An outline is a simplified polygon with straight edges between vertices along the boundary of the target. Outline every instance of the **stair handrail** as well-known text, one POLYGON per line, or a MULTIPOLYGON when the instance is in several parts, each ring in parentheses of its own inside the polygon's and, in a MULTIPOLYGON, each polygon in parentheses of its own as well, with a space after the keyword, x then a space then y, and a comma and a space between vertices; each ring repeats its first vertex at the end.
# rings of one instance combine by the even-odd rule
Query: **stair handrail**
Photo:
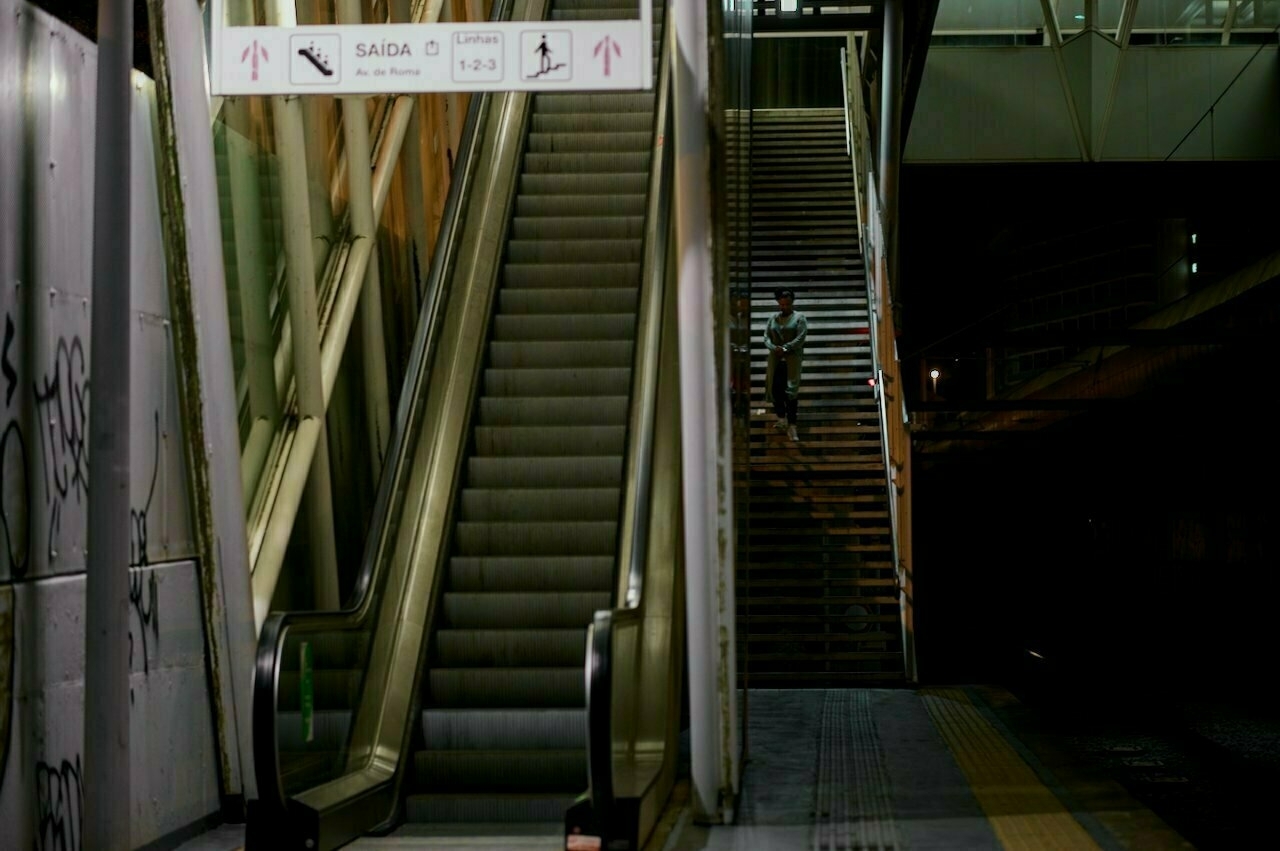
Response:
MULTIPOLYGON (((286 636, 291 633, 346 632, 362 629, 372 621, 385 576, 385 552, 389 544, 389 514, 405 474, 411 445, 408 436, 422 426, 419 399, 441 336, 444 311, 460 247, 461 224, 468 209, 478 161, 477 147, 484 134, 491 93, 481 92, 471 96, 427 281, 387 456, 379 483, 362 562, 346 606, 338 611, 291 611, 270 613, 263 624, 257 650, 252 715, 254 765, 259 804, 264 818, 283 817, 288 807, 280 776, 279 743, 276 714, 280 672, 286 636)), ((513 0, 495 0, 491 16, 494 21, 509 18, 513 0)))
POLYGON ((908 680, 916 680, 911 611, 912 593, 910 569, 904 556, 903 538, 910 535, 909 524, 903 517, 900 502, 899 467, 894 458, 895 438, 906 438, 904 466, 909 465, 910 444, 906 426, 907 416, 904 397, 898 389, 898 410, 890 410, 888 392, 890 383, 900 388, 900 368, 892 368, 887 380, 884 364, 886 358, 898 365, 897 351, 885 352, 880 349, 888 344, 881 333, 885 323, 893 324, 887 264, 881 263, 879 255, 886 232, 882 206, 879 202, 876 164, 871 155, 870 135, 862 92, 862 69, 855 48, 855 36, 850 34, 846 45, 841 51, 845 122, 854 175, 859 240, 863 255, 868 299, 868 316, 874 390, 881 427, 882 456, 885 469, 887 499, 890 517, 890 551, 900 599, 904 670, 908 680), (873 254, 874 263, 868 263, 868 247, 873 254), (891 424, 890 414, 901 417, 891 424))
POLYGON ((666 297, 673 164, 670 146, 674 117, 670 108, 672 33, 664 15, 655 99, 655 116, 641 268, 641 301, 638 312, 627 439, 613 609, 597 611, 588 629, 586 661, 588 796, 597 825, 609 825, 615 816, 617 799, 613 781, 613 665, 617 627, 643 619, 644 573, 648 555, 648 535, 651 501, 651 480, 664 305, 666 297))

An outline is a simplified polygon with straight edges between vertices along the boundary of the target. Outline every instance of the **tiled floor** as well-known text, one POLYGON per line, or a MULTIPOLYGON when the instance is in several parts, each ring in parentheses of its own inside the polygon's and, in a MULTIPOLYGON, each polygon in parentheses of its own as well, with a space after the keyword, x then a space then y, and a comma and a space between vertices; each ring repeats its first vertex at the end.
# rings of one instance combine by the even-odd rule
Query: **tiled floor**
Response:
POLYGON ((198 836, 179 846, 176 851, 242 851, 245 843, 245 825, 222 825, 198 836))
POLYGON ((834 851, 845 848, 866 851, 1033 851, 1044 848, 1096 851, 1190 849, 1190 845, 1111 782, 1085 774, 1042 747, 1040 754, 1022 742, 1001 716, 1002 693, 981 689, 896 690, 752 691, 749 718, 749 752, 737 820, 733 826, 697 827, 684 808, 656 832, 650 851, 834 851))
MULTIPOLYGON (((687 805, 687 781, 682 781, 645 851, 996 851, 1171 851, 1193 847, 1118 785, 1060 751, 1032 725, 1009 694, 995 688, 959 687, 930 689, 752 690, 748 710, 748 754, 735 824, 711 827, 695 824, 687 805)), ((492 830, 483 835, 440 827, 410 826, 387 837, 357 840, 350 849, 392 848, 405 851, 555 851, 564 845, 558 834, 492 830)), ((225 826, 186 844, 179 851, 237 851, 243 847, 243 827, 225 826)))

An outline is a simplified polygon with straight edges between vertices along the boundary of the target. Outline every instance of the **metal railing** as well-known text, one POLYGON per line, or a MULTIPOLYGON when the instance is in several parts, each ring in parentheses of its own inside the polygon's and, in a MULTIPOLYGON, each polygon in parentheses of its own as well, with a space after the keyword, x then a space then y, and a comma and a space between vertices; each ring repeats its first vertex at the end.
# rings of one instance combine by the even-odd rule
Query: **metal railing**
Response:
POLYGON ((891 528, 891 549, 898 585, 905 675, 910 682, 917 679, 914 649, 914 636, 910 509, 910 465, 911 443, 894 330, 890 281, 883 251, 885 226, 878 198, 876 170, 862 89, 862 71, 854 35, 849 34, 847 46, 841 51, 846 131, 853 165, 859 237, 866 271, 873 375, 881 425, 882 448, 891 528))

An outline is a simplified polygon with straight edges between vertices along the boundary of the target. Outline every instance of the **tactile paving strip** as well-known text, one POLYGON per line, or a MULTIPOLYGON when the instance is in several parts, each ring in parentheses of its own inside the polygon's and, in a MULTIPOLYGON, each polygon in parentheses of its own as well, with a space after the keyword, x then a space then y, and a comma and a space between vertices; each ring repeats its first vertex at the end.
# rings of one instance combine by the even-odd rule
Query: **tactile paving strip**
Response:
POLYGON ((961 688, 921 689, 920 695, 935 725, 967 779, 973 794, 987 816, 998 839, 1007 851, 1100 851, 1101 847, 1005 738, 983 716, 961 688))
POLYGON ((825 695, 821 718, 818 771, 815 795, 814 828, 812 847, 815 851, 895 851, 902 848, 894 820, 891 790, 871 706, 870 694, 866 691, 828 690, 825 695))

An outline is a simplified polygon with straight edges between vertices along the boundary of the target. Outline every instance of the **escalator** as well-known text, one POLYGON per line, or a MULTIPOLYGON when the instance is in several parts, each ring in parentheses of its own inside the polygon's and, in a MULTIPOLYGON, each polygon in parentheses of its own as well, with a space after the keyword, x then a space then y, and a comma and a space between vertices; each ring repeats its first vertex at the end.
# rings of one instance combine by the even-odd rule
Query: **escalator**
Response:
MULTIPOLYGON (((678 421, 658 401, 679 396, 674 382, 657 376, 674 349, 660 328, 675 317, 665 230, 671 217, 649 164, 665 133, 655 124, 655 93, 496 94, 473 99, 378 503, 353 603, 339 613, 274 613, 263 627, 253 708, 259 797, 250 806, 248 851, 265 848, 333 849, 366 832, 387 832, 403 824, 460 835, 501 829, 556 834, 571 809, 586 814, 587 831, 619 832, 598 822, 624 811, 633 838, 648 831, 672 781, 679 694, 678 467, 678 421), (589 722, 587 689, 597 688, 596 707, 618 706, 643 681, 656 716, 639 725, 625 713, 589 722), (608 649, 610 677, 583 676, 589 637, 630 647, 641 638, 650 651, 608 649), (663 494, 663 513, 653 517, 654 494, 663 494)), ((513 15, 577 20, 634 17, 636 0, 516 0, 513 15)), ((662 3, 655 3, 654 44, 662 41, 662 3)))

